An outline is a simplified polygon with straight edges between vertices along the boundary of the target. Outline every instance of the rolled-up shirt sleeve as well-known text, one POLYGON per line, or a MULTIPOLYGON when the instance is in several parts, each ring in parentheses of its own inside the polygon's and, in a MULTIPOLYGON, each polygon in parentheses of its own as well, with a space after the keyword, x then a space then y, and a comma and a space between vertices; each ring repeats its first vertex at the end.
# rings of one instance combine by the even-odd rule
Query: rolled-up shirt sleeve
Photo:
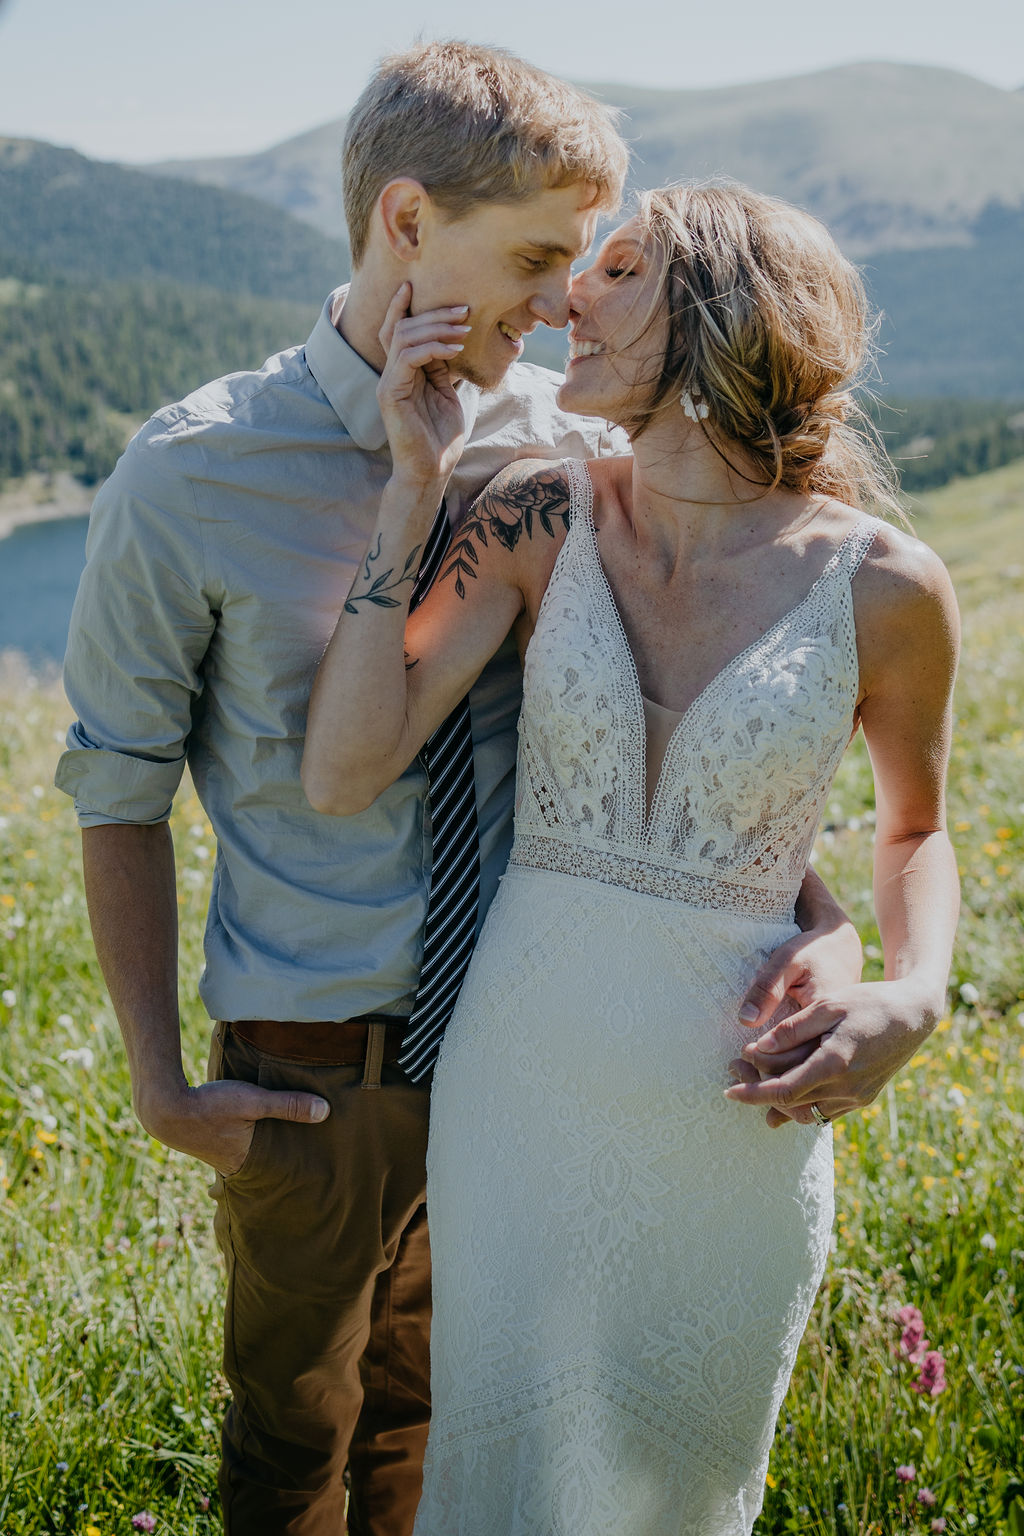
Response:
POLYGON ((182 460, 187 447, 177 436, 172 412, 150 421, 128 449, 97 498, 90 519, 85 565, 71 619, 64 677, 69 702, 76 714, 55 777, 56 786, 73 797, 79 824, 84 827, 115 822, 150 824, 166 820, 184 769, 194 707, 202 691, 202 664, 217 620, 207 587, 202 529, 195 507, 193 481, 182 460))

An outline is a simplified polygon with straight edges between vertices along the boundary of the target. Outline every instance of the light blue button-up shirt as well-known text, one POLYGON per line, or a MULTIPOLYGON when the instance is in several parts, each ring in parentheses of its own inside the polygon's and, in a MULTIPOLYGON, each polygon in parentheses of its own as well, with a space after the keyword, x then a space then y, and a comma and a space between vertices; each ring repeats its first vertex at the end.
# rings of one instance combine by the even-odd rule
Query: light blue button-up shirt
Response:
MULTIPOLYGON (((407 1014, 418 979, 430 865, 429 819, 424 816, 425 780, 418 761, 362 815, 335 820, 311 810, 298 777, 312 677, 365 549, 391 462, 376 396, 377 374, 346 343, 334 325, 345 292, 331 294, 307 344, 274 356, 258 371, 227 376, 156 414, 134 439, 97 498, 90 521, 86 563, 71 622, 64 681, 76 715, 55 781, 73 797, 81 826, 164 821, 187 763, 218 842, 200 991, 210 1014, 219 1019, 333 1020, 374 1012, 407 1014)), ((567 416, 555 407, 556 374, 518 363, 495 393, 460 385, 469 443, 446 496, 453 523, 500 467, 533 448, 581 458, 624 448, 597 423, 567 416)), ((471 696, 481 848, 482 915, 508 858, 521 673, 510 642, 485 670, 471 696)))

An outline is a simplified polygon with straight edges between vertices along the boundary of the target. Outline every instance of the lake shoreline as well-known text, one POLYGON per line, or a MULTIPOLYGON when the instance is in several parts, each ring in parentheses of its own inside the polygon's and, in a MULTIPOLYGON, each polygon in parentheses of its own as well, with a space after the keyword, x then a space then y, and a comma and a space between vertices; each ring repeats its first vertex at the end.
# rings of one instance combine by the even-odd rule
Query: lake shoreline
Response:
POLYGON ((98 486, 86 486, 65 471, 52 476, 29 475, 0 494, 0 542, 19 528, 49 521, 55 521, 88 515, 98 486))

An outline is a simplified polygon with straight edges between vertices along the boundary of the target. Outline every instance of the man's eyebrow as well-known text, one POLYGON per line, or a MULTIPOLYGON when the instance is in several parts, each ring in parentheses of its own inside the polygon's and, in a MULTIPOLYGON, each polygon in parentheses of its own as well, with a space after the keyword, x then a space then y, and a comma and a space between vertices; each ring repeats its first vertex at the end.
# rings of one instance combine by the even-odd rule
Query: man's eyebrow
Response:
POLYGON ((549 242, 540 240, 526 239, 523 243, 523 248, 547 255, 558 256, 573 260, 582 254, 583 248, 569 248, 557 242, 549 242))

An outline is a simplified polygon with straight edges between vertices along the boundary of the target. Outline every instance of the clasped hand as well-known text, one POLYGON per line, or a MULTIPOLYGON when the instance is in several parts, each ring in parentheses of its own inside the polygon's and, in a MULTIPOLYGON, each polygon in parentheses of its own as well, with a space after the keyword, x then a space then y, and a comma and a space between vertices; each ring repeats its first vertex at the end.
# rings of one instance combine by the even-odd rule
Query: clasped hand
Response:
POLYGON ((891 1078, 912 1056, 935 1023, 935 1011, 902 982, 866 982, 833 991, 778 1022, 744 1048, 741 1057, 730 1065, 737 1082, 726 1091, 728 1097, 742 1103, 767 1109, 767 1123, 773 1127, 792 1121, 811 1123, 811 1103, 829 1120, 869 1105, 891 1078))
POLYGON ((471 326, 465 323, 469 306, 454 306, 411 315, 412 283, 402 284, 389 306, 379 337, 388 358, 376 390, 397 477, 412 487, 436 490, 438 500, 464 448, 464 417, 449 365, 459 355, 471 326))

